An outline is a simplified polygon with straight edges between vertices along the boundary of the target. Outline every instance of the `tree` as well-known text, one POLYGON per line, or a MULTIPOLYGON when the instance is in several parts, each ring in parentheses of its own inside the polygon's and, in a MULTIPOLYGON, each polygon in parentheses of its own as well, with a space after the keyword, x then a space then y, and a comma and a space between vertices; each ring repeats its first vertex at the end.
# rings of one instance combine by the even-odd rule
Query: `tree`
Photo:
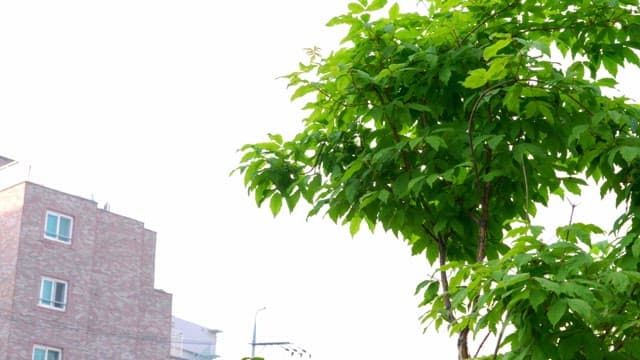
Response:
POLYGON ((348 224, 353 235, 364 222, 372 231, 378 226, 409 243, 414 254, 423 254, 438 267, 438 275, 417 285, 426 311, 423 321, 446 326, 458 339, 458 359, 478 356, 469 349, 468 335, 497 335, 500 349, 484 349, 489 356, 507 359, 640 359, 640 181, 640 140, 638 132, 639 107, 626 98, 605 96, 602 88, 614 88, 619 67, 639 65, 640 25, 637 0, 454 0, 429 2, 427 14, 401 12, 397 3, 387 7, 386 0, 362 0, 348 4, 349 13, 330 19, 328 26, 345 25, 349 28, 340 48, 324 58, 314 49, 308 62, 286 77, 295 91, 291 99, 306 98, 304 129, 289 141, 272 134, 267 142, 245 145, 239 170, 259 206, 267 201, 275 216, 284 204, 292 211, 301 198, 313 205, 308 217, 325 211, 334 222, 348 224), (538 206, 547 204, 551 196, 580 193, 588 178, 598 183, 602 196, 611 192, 626 209, 608 232, 593 225, 570 222, 556 231, 555 239, 543 238, 543 228, 530 224, 538 206), (551 52, 557 51, 565 61, 558 62, 551 52))

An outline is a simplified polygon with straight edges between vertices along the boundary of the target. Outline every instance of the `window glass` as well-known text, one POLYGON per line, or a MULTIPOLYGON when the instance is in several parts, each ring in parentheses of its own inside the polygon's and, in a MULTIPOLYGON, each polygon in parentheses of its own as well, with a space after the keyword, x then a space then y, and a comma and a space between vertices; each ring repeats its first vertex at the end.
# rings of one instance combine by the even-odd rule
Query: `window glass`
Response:
POLYGON ((71 217, 53 212, 49 211, 47 213, 45 227, 44 232, 45 237, 51 240, 55 240, 67 243, 69 243, 71 240, 73 229, 73 221, 72 217, 71 217))
POLYGON ((51 214, 47 214, 47 218, 46 222, 45 233, 48 236, 53 238, 57 237, 58 217, 55 215, 51 214))
POLYGON ((59 229, 58 236, 59 240, 65 241, 69 241, 71 237, 71 218, 61 217, 59 219, 59 229))
POLYGON ((39 304, 46 307, 59 309, 64 311, 66 307, 67 297, 67 283, 63 281, 59 280, 46 278, 42 278, 39 304))
POLYGON ((33 360, 60 360, 61 358, 61 352, 60 350, 43 347, 35 347, 33 353, 33 360))
POLYGON ((55 301, 54 306, 60 308, 64 308, 65 304, 65 302, 66 284, 62 283, 56 283, 55 290, 55 301))
POLYGON ((49 280, 43 280, 42 285, 42 290, 41 303, 45 305, 51 305, 52 291, 52 287, 53 283, 49 280))
POLYGON ((33 353, 33 360, 46 360, 45 358, 46 352, 44 349, 36 348, 33 353))

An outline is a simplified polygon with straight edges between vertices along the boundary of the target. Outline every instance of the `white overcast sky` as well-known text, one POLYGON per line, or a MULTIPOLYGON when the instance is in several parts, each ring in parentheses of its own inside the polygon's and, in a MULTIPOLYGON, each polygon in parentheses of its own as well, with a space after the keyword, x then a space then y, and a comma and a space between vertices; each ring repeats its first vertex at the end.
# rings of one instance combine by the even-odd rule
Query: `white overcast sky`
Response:
MULTIPOLYGON (((273 219, 267 207, 259 210, 243 188, 240 176, 228 177, 240 157, 236 151, 244 143, 263 141, 267 132, 291 134, 301 127, 300 103, 291 104, 285 81, 275 78, 295 70, 298 62, 305 60, 304 47, 320 46, 324 53, 337 46, 344 29, 330 29, 323 26, 333 16, 343 12, 348 1, 333 0, 219 1, 64 0, 60 1, 5 1, 0 3, 0 154, 30 164, 32 181, 111 205, 112 211, 141 220, 158 234, 156 265, 156 287, 172 293, 174 315, 223 331, 219 339, 219 352, 224 359, 237 360, 249 354, 254 311, 266 305, 258 318, 258 341, 289 341, 311 352, 314 359, 422 359, 455 354, 454 341, 432 334, 423 335, 413 288, 431 272, 422 258, 411 256, 408 247, 390 235, 363 233, 351 239, 346 228, 335 226, 327 218, 305 221, 303 211, 273 219)), ((270 360, 289 358, 282 350, 257 349, 270 360)), ((557 212, 568 218, 569 207, 560 203, 557 212)), ((415 8, 414 0, 400 2, 405 9, 415 8)))

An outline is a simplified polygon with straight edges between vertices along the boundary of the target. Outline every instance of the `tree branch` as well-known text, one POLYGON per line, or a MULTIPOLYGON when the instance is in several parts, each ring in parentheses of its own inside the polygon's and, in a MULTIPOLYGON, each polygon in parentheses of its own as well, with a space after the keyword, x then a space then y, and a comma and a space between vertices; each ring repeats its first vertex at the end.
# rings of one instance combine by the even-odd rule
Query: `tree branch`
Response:
MULTIPOLYGON (((510 79, 493 85, 484 90, 479 96, 474 105, 469 117, 467 132, 468 132, 469 147, 472 160, 472 165, 478 189, 482 189, 482 196, 480 204, 479 232, 476 258, 476 262, 482 262, 486 255, 486 249, 489 214, 489 208, 491 188, 491 182, 481 180, 480 172, 473 142, 473 131, 475 116, 482 100, 489 92, 514 80, 510 79)), ((457 346, 458 346, 458 355, 459 359, 469 359, 468 342, 468 335, 470 330, 467 325, 459 334, 457 346)), ((490 165, 492 158, 492 151, 489 147, 485 147, 487 165, 484 170, 487 175, 490 171, 490 165)), ((477 311, 477 303, 478 299, 477 297, 472 300, 472 312, 477 311)), ((489 118, 492 119, 491 107, 489 107, 489 118)))
POLYGON ((504 322, 499 335, 497 341, 493 356, 493 360, 496 360, 502 339, 506 326, 506 319, 505 322, 504 322))
POLYGON ((484 345, 486 341, 491 333, 489 332, 487 332, 487 333, 479 345, 477 350, 476 351, 474 355, 474 358, 477 358, 479 354, 480 351, 484 345))
MULTIPOLYGON (((447 319, 451 324, 455 319, 451 304, 451 299, 449 291, 448 277, 447 276, 446 271, 441 269, 440 272, 440 280, 443 290, 443 298, 447 315, 447 319)), ((445 242, 442 238, 437 238, 436 241, 438 245, 439 251, 439 262, 441 268, 446 264, 447 258, 447 251, 445 242)))
POLYGON ((468 135, 469 145, 472 161, 472 165, 478 187, 481 183, 478 165, 473 142, 473 127, 476 114, 481 102, 487 94, 493 90, 502 86, 510 83, 517 82, 517 79, 510 79, 495 84, 482 91, 479 96, 475 103, 469 116, 467 131, 468 135))
MULTIPOLYGON (((443 300, 445 305, 445 309, 447 313, 447 322, 452 323, 455 319, 451 304, 451 299, 449 289, 448 277, 446 271, 441 268, 447 264, 447 250, 445 240, 440 237, 435 236, 435 235, 424 223, 421 225, 426 234, 427 234, 438 244, 440 273, 440 281, 443 292, 443 300)), ((420 197, 420 202, 425 212, 430 212, 424 198, 420 197)))
POLYGON ((522 159, 522 169, 524 181, 525 195, 525 210, 527 222, 530 226, 532 224, 531 223, 528 205, 529 205, 529 190, 528 181, 525 163, 524 162, 524 156, 523 154, 521 161, 522 159))

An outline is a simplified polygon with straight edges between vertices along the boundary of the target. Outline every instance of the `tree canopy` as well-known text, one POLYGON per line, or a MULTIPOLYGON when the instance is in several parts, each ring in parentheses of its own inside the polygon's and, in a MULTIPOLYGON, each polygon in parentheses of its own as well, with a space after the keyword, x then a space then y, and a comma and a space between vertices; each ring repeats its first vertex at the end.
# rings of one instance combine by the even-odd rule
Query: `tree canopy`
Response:
POLYGON ((423 321, 447 326, 458 338, 459 359, 477 356, 468 346, 468 335, 495 334, 501 347, 480 352, 505 359, 640 359, 640 167, 639 106, 629 98, 605 96, 603 88, 615 88, 620 67, 639 65, 640 25, 637 0, 454 0, 429 2, 426 13, 406 12, 384 0, 349 2, 347 13, 331 19, 327 25, 348 27, 340 48, 324 56, 312 48, 309 61, 286 77, 295 90, 291 99, 303 98, 307 112, 301 131, 290 141, 271 133, 267 142, 245 145, 239 169, 258 206, 267 202, 275 216, 285 204, 292 211, 302 198, 313 206, 308 216, 325 213, 336 223, 348 224, 353 235, 365 224, 373 231, 378 226, 410 244, 414 254, 424 254, 440 274, 417 285, 426 311, 423 321), (550 197, 580 193, 588 178, 598 183, 602 196, 611 193, 626 209, 610 230, 570 221, 551 238, 530 221, 539 206, 548 204, 550 197))

